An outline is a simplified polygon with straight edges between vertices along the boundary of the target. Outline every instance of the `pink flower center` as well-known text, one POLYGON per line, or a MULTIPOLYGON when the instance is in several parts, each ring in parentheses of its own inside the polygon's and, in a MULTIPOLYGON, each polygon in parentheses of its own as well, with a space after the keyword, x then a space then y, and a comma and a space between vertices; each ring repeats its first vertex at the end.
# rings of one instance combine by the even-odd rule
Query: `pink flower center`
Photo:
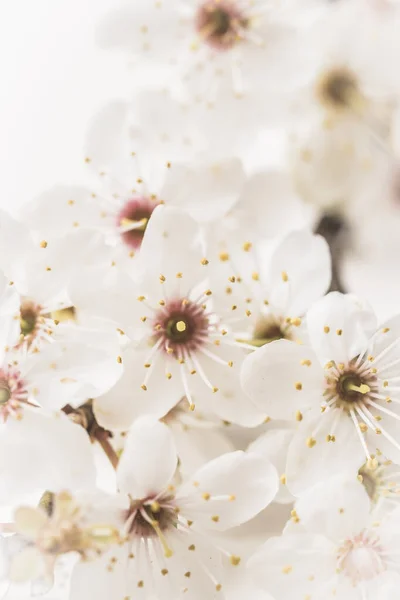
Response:
POLYGON ((5 421, 9 415, 15 416, 21 411, 21 404, 27 403, 28 395, 25 384, 19 371, 15 367, 0 368, 0 420, 5 421))
POLYGON ((185 299, 175 299, 167 302, 161 310, 156 314, 153 325, 155 342, 160 344, 163 349, 168 353, 174 353, 176 357, 184 357, 185 354, 195 351, 203 344, 207 337, 209 324, 208 318, 204 314, 203 306, 185 299))
POLYGON ((382 558, 382 547, 378 538, 364 532, 351 539, 346 540, 343 546, 339 549, 338 558, 338 564, 339 570, 352 580, 353 584, 372 579, 382 573, 386 568, 385 564, 382 558))
POLYGON ((127 201, 118 215, 117 225, 121 232, 122 238, 125 244, 131 248, 136 249, 140 248, 145 231, 149 220, 154 210, 159 203, 151 198, 143 197, 136 197, 127 201))
POLYGON ((197 13, 195 22, 197 31, 201 39, 210 46, 217 50, 228 50, 243 39, 245 31, 249 25, 249 19, 237 5, 236 0, 206 0, 200 7, 197 13))

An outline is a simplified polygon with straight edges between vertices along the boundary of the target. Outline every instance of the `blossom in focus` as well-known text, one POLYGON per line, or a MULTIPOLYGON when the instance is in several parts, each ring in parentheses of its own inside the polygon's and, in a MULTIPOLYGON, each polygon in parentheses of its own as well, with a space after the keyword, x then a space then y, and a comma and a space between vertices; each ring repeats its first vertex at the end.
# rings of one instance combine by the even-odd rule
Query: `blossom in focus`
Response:
POLYGON ((145 417, 137 421, 131 429, 117 471, 117 479, 121 497, 126 499, 123 530, 125 542, 103 566, 87 570, 83 562, 74 570, 71 585, 77 595, 72 594, 73 600, 81 597, 83 580, 91 573, 96 580, 100 578, 103 595, 97 596, 107 598, 108 589, 119 589, 120 581, 125 581, 126 594, 150 599, 155 595, 169 598, 184 597, 197 598, 212 597, 217 590, 224 596, 224 582, 231 568, 239 565, 241 558, 221 548, 220 534, 249 520, 271 502, 277 490, 277 478, 275 470, 267 461, 252 453, 234 452, 222 455, 203 466, 180 486, 175 483, 174 477, 177 466, 177 456, 172 435, 166 425, 145 417))
POLYGON ((299 345, 286 340, 280 340, 267 345, 246 358, 242 372, 242 384, 255 403, 273 418, 297 420, 300 424, 289 448, 286 473, 289 489, 297 493, 323 477, 327 463, 332 474, 347 469, 357 470, 365 460, 373 463, 377 455, 381 454, 397 462, 400 447, 398 441, 397 380, 399 376, 398 338, 398 317, 394 318, 377 329, 375 316, 352 297, 333 292, 314 304, 307 314, 307 328, 310 345, 299 345))

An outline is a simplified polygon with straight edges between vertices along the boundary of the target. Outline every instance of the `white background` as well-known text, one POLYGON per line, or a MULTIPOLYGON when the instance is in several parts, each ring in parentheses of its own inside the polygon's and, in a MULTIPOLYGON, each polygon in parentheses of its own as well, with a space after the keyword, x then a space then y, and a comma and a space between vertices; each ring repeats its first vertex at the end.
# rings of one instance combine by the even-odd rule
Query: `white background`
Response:
POLYGON ((83 181, 83 141, 88 119, 109 100, 126 95, 130 88, 129 75, 125 70, 123 58, 96 48, 94 38, 95 23, 116 4, 113 0, 0 0, 0 206, 12 210, 55 183, 83 181))

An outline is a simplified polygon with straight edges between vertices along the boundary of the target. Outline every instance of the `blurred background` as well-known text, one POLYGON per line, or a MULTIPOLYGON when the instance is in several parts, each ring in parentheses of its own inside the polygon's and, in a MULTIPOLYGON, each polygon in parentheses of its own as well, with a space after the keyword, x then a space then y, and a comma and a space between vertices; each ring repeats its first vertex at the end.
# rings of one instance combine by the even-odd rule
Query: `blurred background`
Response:
POLYGON ((84 179, 82 161, 83 155, 82 145, 88 119, 111 98, 127 94, 130 87, 123 60, 116 60, 112 54, 99 50, 94 43, 95 22, 116 3, 111 0, 1 0, 0 5, 0 53, 1 73, 0 96, 0 148, 1 182, 0 206, 9 210, 16 208, 56 182, 80 181, 84 179))

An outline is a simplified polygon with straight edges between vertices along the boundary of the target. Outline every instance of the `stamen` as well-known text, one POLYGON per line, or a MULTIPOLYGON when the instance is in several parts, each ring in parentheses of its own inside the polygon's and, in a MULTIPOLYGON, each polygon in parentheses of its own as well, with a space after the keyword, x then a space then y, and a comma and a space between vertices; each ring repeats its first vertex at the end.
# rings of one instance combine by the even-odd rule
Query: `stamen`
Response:
POLYGON ((360 393, 364 395, 365 394, 371 391, 370 387, 366 384, 362 384, 358 386, 355 385, 351 383, 345 385, 347 391, 352 391, 360 393))

